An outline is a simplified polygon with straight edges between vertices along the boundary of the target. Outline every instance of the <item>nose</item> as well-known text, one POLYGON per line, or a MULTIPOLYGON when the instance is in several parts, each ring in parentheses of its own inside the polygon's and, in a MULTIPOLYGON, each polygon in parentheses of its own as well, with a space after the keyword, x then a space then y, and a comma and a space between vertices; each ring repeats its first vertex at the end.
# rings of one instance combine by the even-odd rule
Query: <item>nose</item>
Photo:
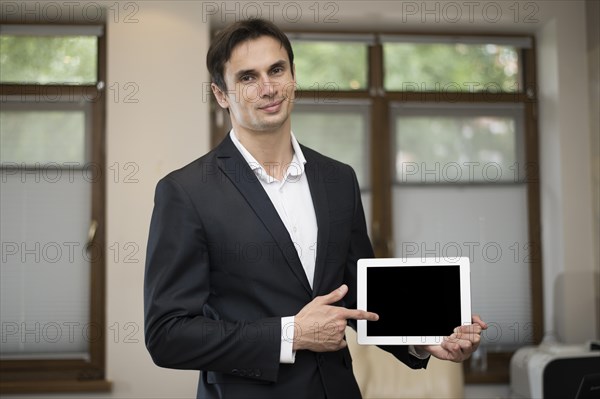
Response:
POLYGON ((275 81, 270 80, 268 76, 264 76, 261 80, 259 84, 259 94, 261 98, 264 97, 272 97, 276 94, 277 90, 277 82, 275 81))

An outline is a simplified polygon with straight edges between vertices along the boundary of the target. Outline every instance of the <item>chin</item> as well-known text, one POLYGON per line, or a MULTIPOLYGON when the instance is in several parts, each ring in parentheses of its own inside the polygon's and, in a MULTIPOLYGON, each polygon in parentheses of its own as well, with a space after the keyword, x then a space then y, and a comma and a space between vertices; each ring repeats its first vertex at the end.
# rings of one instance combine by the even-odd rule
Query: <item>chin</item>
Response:
POLYGON ((278 114, 279 115, 274 115, 274 119, 268 118, 271 120, 264 120, 256 125, 255 125, 258 130, 276 130, 282 127, 286 122, 288 118, 278 114))

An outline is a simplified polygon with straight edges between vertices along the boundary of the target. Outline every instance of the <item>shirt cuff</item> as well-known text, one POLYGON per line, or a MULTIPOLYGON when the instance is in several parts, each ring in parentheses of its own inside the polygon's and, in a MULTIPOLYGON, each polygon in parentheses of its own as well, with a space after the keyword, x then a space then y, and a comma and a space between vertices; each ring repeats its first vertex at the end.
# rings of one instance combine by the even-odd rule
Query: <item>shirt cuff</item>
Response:
POLYGON ((430 353, 413 345, 409 345, 408 348, 408 353, 419 359, 424 360, 430 357, 430 353))
POLYGON ((281 322, 281 336, 280 359, 280 363, 291 364, 295 363, 295 351, 293 351, 294 331, 294 324, 295 316, 289 316, 287 317, 282 317, 281 322))

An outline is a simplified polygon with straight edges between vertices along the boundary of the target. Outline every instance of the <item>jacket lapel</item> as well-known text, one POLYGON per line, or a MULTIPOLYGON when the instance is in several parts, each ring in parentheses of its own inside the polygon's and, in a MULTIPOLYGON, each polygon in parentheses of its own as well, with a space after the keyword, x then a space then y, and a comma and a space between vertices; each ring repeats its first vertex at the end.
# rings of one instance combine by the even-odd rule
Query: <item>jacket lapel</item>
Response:
POLYGON ((313 159, 312 154, 305 147, 301 147, 307 160, 305 167, 305 172, 307 177, 315 211, 318 226, 317 247, 317 254, 315 264, 315 272, 313 284, 313 297, 320 295, 320 285, 324 278, 326 256, 329 239, 329 207, 323 173, 324 171, 318 167, 317 160, 313 159))
POLYGON ((234 145, 228 135, 216 149, 218 166, 245 199, 270 233, 280 249, 292 271, 303 287, 312 295, 312 291, 305 272, 289 234, 271 201, 255 174, 234 145))

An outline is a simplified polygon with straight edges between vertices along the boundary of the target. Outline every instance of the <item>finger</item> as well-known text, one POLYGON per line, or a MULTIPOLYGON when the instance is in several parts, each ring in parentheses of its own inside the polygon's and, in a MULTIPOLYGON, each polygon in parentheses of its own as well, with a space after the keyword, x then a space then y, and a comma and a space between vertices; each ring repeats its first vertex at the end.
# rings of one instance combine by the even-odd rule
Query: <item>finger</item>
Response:
POLYGON ((379 320, 379 316, 375 313, 357 309, 348 309, 342 308, 340 316, 346 319, 362 320, 375 321, 379 320))
POLYGON ((488 328, 487 323, 486 323, 481 319, 479 315, 475 314, 473 315, 472 316, 472 323, 479 325, 484 330, 488 328))
POLYGON ((480 341, 480 335, 478 334, 460 333, 455 333, 447 337, 448 340, 452 342, 457 342, 461 346, 465 345, 478 344, 480 341), (470 344, 465 344, 468 343, 470 344))
POLYGON ((326 295, 316 297, 315 300, 316 302, 327 305, 333 304, 341 300, 345 296, 348 291, 347 285, 343 284, 341 286, 333 291, 326 295))
POLYGON ((480 334, 482 330, 482 327, 478 324, 473 324, 471 325, 465 325, 458 327, 456 327, 453 331, 454 333, 475 334, 480 334))
POLYGON ((446 341, 458 344, 464 353, 469 353, 473 351, 478 348, 479 344, 480 344, 481 338, 479 334, 469 334, 455 333, 446 338, 446 341))

